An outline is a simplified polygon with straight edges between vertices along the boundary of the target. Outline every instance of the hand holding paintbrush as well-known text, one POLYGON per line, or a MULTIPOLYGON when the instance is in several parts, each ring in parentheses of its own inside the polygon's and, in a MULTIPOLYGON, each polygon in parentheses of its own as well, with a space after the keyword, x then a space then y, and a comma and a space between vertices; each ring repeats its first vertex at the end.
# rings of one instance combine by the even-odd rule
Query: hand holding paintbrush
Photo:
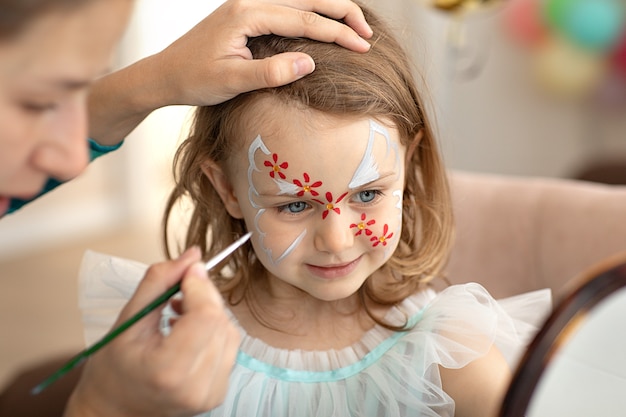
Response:
MULTIPOLYGON (((215 406, 223 398, 229 373, 235 358, 239 341, 239 334, 224 311, 221 295, 207 278, 205 269, 213 267, 248 239, 247 234, 203 266, 198 263, 200 256, 198 249, 188 251, 177 260, 163 263, 149 269, 135 294, 121 314, 113 330, 97 343, 79 354, 36 388, 39 392, 104 346, 111 344, 87 364, 81 380, 68 408, 85 412, 95 402, 94 397, 128 399, 128 404, 141 405, 162 413, 159 404, 180 404, 180 412, 192 410, 199 412, 215 406), (150 312, 163 304, 180 289, 183 295, 180 317, 168 336, 164 337, 158 329, 159 314, 150 312), (85 402, 81 397, 89 397, 85 402)), ((119 415, 112 409, 113 415, 119 415)))

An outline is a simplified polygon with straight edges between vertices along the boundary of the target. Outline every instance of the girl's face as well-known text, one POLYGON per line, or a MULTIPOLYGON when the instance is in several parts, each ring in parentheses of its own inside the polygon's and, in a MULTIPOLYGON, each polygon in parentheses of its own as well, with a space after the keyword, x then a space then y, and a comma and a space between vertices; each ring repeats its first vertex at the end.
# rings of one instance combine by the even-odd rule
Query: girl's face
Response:
POLYGON ((300 114, 294 111, 283 119, 291 121, 283 126, 259 124, 249 137, 243 149, 231 158, 224 176, 209 174, 225 202, 230 214, 245 220, 248 230, 253 231, 252 243, 256 253, 270 275, 270 283, 293 286, 320 300, 328 301, 345 299, 355 293, 368 277, 384 264, 391 256, 399 242, 402 218, 402 193, 404 182, 404 150, 396 130, 369 119, 348 120, 314 113, 300 114))
POLYGON ((105 72, 110 63, 114 46, 120 38, 132 8, 132 2, 128 0, 96 0, 69 11, 52 11, 35 18, 14 38, 0 39, 0 216, 6 212, 10 198, 30 198, 37 194, 49 176, 63 181, 74 177, 84 169, 88 161, 87 144, 87 112, 86 101, 88 88, 93 79, 105 72))

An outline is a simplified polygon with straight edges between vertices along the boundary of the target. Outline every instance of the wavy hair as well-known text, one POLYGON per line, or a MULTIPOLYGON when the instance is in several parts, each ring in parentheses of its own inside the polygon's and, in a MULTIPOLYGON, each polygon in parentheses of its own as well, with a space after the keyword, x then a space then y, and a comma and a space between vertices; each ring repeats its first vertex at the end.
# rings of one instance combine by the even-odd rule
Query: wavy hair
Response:
MULTIPOLYGON (((167 203, 163 225, 166 252, 170 257, 168 223, 177 202, 186 198, 191 199, 192 209, 183 247, 198 245, 208 258, 246 232, 244 221, 229 216, 212 184, 203 173, 201 166, 210 160, 222 166, 231 154, 241 151, 242 132, 252 115, 252 106, 261 99, 271 97, 294 107, 313 110, 333 116, 362 118, 366 117, 393 123, 399 132, 401 143, 407 148, 402 228, 399 246, 383 268, 395 278, 378 283, 369 278, 360 290, 360 299, 368 314, 377 321, 367 307, 368 302, 386 305, 396 304, 439 275, 447 259, 453 235, 452 214, 448 183, 431 125, 428 121, 407 54, 384 22, 367 8, 363 7, 364 15, 375 33, 370 51, 366 53, 356 53, 335 45, 297 38, 286 38, 270 35, 250 39, 248 45, 254 57, 258 59, 287 51, 306 52, 316 61, 316 69, 312 74, 285 86, 248 92, 219 105, 197 108, 190 135, 179 147, 174 160, 175 186, 167 203)), ((216 284, 232 303, 254 299, 251 289, 256 277, 263 276, 263 268, 253 252, 252 245, 248 244, 227 261, 229 273, 216 277, 216 284), (242 296, 233 297, 234 292, 242 296)))

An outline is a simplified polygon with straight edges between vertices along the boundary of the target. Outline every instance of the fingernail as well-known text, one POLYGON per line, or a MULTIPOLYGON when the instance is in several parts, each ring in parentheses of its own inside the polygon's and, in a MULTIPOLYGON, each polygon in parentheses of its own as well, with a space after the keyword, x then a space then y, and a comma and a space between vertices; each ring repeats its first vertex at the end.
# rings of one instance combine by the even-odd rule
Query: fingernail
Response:
POLYGON ((199 262, 196 262, 190 267, 189 272, 190 274, 202 279, 204 279, 208 278, 208 275, 206 270, 203 264, 199 262))
POLYGON ((293 66, 294 64, 294 73, 299 76, 309 75, 315 68, 315 63, 311 57, 303 57, 295 60, 293 66))
POLYGON ((371 46, 371 45, 366 39, 359 37, 359 42, 365 47, 369 50, 371 46))
POLYGON ((373 35, 373 31, 369 24, 365 24, 367 25, 366 28, 365 33, 361 34, 368 38, 372 36, 373 35))
POLYGON ((195 246, 192 246, 184 251, 179 257, 179 260, 185 260, 197 257, 200 255, 200 251, 199 247, 195 246))

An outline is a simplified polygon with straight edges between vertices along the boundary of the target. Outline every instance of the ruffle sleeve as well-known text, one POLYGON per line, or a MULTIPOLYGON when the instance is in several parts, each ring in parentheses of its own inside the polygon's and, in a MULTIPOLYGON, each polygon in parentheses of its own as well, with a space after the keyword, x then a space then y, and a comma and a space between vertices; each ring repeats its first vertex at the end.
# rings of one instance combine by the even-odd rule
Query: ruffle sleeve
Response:
POLYGON ((136 290, 147 269, 148 265, 87 250, 83 257, 79 272, 79 288, 78 301, 81 312, 86 345, 91 345, 105 335, 111 328, 120 312, 136 290))

